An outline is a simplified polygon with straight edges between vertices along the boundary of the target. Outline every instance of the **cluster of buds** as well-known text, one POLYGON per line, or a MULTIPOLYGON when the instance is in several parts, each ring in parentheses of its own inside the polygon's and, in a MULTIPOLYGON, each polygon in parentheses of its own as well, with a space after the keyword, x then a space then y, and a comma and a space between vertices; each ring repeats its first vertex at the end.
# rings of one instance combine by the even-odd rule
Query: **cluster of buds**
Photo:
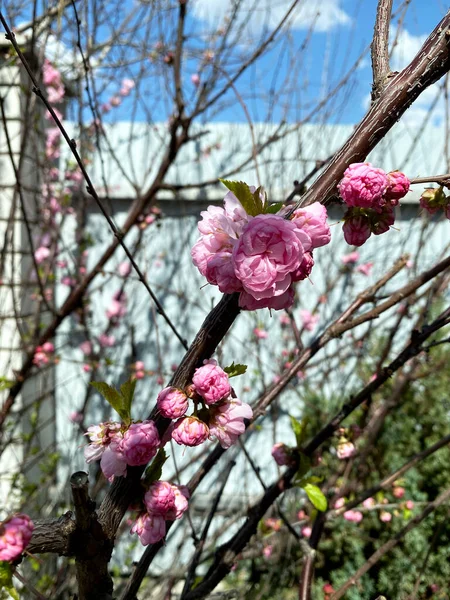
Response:
POLYGON ((101 105, 101 110, 103 114, 110 112, 112 108, 120 106, 122 102, 122 98, 128 96, 133 88, 135 87, 135 82, 130 79, 122 79, 121 86, 119 92, 115 94, 106 102, 101 105))
POLYGON ((387 173, 381 169, 374 167, 369 163, 353 163, 346 170, 338 188, 341 197, 348 208, 344 218, 343 234, 347 243, 360 247, 372 234, 379 235, 389 230, 395 221, 394 208, 410 189, 410 183, 406 176, 399 171, 395 171, 387 173))
POLYGON ((24 514, 17 514, 0 523, 0 561, 14 561, 21 555, 31 540, 34 525, 30 518, 24 514))
POLYGON ((201 213, 202 219, 197 226, 201 236, 192 249, 191 253, 194 264, 211 285, 217 285, 221 292, 227 294, 239 292, 239 304, 242 309, 253 310, 264 308, 279 310, 291 307, 294 301, 294 283, 307 278, 310 274, 314 264, 312 253, 314 249, 329 243, 331 237, 330 230, 326 222, 327 214, 325 207, 318 202, 306 207, 295 210, 289 219, 284 218, 288 211, 284 207, 276 214, 267 211, 268 205, 260 190, 246 186, 248 196, 255 198, 256 211, 249 215, 234 193, 230 192, 224 198, 224 208, 212 206, 201 213))
POLYGON ((443 210, 447 219, 450 219, 450 197, 446 197, 442 186, 438 188, 426 188, 423 192, 420 199, 420 206, 426 210, 430 215, 434 214, 440 210, 443 210))
POLYGON ((53 343, 49 342, 45 342, 42 346, 37 346, 35 352, 33 359, 33 364, 40 368, 48 364, 53 357, 55 349, 53 343))
POLYGON ((144 230, 148 227, 162 218, 162 212, 160 208, 156 206, 151 206, 148 213, 139 215, 137 222, 139 229, 144 230))
POLYGON ((115 422, 107 422, 89 427, 86 434, 90 440, 90 444, 84 448, 84 454, 87 464, 100 459, 100 466, 105 477, 110 481, 116 476, 126 476, 128 466, 138 466, 147 464, 156 454, 161 444, 157 428, 152 419, 140 422, 133 422, 128 426, 115 422))
POLYGON ((188 507, 188 501, 190 496, 188 488, 184 486, 180 486, 164 481, 159 480, 152 483, 144 496, 144 504, 146 510, 141 512, 137 518, 131 529, 131 533, 137 533, 142 544, 145 545, 156 543, 163 539, 166 533, 166 521, 173 521, 181 518, 188 507))
POLYGON ((200 445, 208 439, 216 438, 223 448, 229 448, 245 430, 244 419, 250 419, 253 413, 251 407, 237 398, 231 396, 232 391, 228 374, 218 366, 216 360, 207 360, 203 366, 196 369, 191 386, 189 386, 188 393, 175 387, 168 387, 162 390, 158 396, 157 403, 160 414, 166 418, 176 420, 171 429, 172 440, 181 445, 194 446, 200 445), (195 406, 194 413, 190 416, 185 416, 189 406, 189 398, 193 401, 195 406))
POLYGON ((122 290, 118 290, 118 291, 114 293, 110 306, 106 313, 107 318, 112 322, 115 326, 123 316, 124 317, 127 311, 127 299, 126 295, 122 290))

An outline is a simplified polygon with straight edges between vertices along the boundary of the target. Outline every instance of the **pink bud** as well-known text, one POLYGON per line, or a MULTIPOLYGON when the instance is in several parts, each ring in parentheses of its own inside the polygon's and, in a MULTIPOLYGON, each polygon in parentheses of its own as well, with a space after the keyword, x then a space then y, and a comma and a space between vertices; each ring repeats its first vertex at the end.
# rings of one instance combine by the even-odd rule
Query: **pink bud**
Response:
POLYGON ((200 84, 200 75, 196 73, 191 75, 191 82, 192 82, 194 86, 198 87, 200 84))
POLYGON ((133 466, 145 465, 156 453, 160 444, 159 433, 152 419, 138 423, 132 423, 124 435, 121 445, 121 449, 124 457, 128 465, 133 466))
POLYGON ((34 525, 30 518, 24 514, 18 514, 0 524, 0 561, 13 561, 21 555, 31 540, 34 525))
POLYGON ((202 444, 208 438, 209 432, 209 428, 205 423, 194 417, 184 417, 177 421, 172 432, 172 439, 180 445, 195 446, 202 444))
POLYGON ((216 363, 215 361, 210 361, 202 367, 196 369, 193 378, 193 382, 196 392, 204 399, 207 404, 213 404, 227 397, 231 391, 228 374, 221 369, 216 363))
POLYGON ((174 387, 167 387, 158 394, 157 403, 159 411, 163 417, 171 419, 177 419, 181 417, 186 413, 188 406, 188 398, 184 392, 174 387))
POLYGON ((163 481, 155 481, 149 488, 144 497, 144 503, 149 513, 159 514, 165 518, 167 513, 175 504, 175 495, 170 483, 163 481))
POLYGON ((290 454, 290 448, 283 443, 276 443, 273 447, 271 452, 272 456, 277 464, 281 466, 288 465, 292 464, 292 458, 290 454))

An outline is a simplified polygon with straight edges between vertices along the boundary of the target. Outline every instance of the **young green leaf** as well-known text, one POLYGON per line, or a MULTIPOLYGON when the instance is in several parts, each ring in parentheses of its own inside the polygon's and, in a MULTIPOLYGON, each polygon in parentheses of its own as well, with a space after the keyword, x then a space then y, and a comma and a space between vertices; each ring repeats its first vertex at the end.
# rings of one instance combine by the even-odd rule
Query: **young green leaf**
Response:
POLYGON ((306 483, 303 487, 309 499, 315 508, 323 513, 327 508, 327 500, 325 496, 319 487, 310 483, 306 483))
POLYGON ((12 572, 10 563, 6 561, 0 561, 0 597, 4 597, 3 591, 6 591, 9 595, 9 596, 15 600, 20 600, 17 590, 14 588, 12 580, 12 572))
POLYGON ((166 454, 165 450, 161 447, 150 465, 146 469, 144 475, 144 480, 147 485, 149 485, 155 481, 160 480, 162 473, 162 467, 169 457, 166 454))
POLYGON ((120 388, 120 392, 123 398, 124 402, 123 407, 129 416, 131 415, 131 410, 132 402, 134 397, 135 389, 137 381, 136 379, 130 379, 123 383, 120 388))
POLYGON ((262 205, 261 201, 257 202, 248 185, 243 182, 231 181, 219 179, 238 199, 247 213, 252 216, 256 216, 262 212, 262 205))
POLYGON ((241 364, 235 364, 234 362, 229 366, 224 368, 224 371, 228 374, 229 378, 241 375, 245 373, 247 369, 247 365, 241 364))
POLYGON ((275 214, 279 212, 279 210, 283 207, 283 203, 279 202, 280 203, 267 204, 265 207, 265 211, 263 211, 267 214, 275 214))
POLYGON ((291 426, 293 431, 296 438, 297 448, 301 448, 302 445, 306 438, 308 421, 305 419, 301 422, 294 418, 295 417, 290 416, 291 426))
POLYGON ((129 425, 131 421, 131 407, 132 395, 134 392, 135 383, 127 382, 121 386, 120 392, 105 382, 91 382, 91 384, 108 402, 119 415, 123 422, 127 425, 129 425), (127 395, 125 397, 123 392, 127 395))

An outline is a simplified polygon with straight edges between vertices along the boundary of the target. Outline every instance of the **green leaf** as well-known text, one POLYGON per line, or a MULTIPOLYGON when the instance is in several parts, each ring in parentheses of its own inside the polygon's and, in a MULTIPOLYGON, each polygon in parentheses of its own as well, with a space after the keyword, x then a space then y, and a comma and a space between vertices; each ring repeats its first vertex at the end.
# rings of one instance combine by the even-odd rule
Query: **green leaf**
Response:
POLYGON ((125 409, 130 417, 131 414, 131 407, 134 396, 137 379, 130 379, 123 383, 120 388, 120 392, 124 400, 124 411, 125 409))
POLYGON ((235 364, 234 362, 229 366, 224 368, 224 371, 228 374, 229 378, 241 375, 245 373, 247 369, 247 365, 241 364, 235 364))
POLYGON ((258 212, 257 214, 260 214, 265 213, 265 209, 267 204, 267 196, 261 186, 260 186, 252 193, 258 212), (261 198, 261 195, 264 195, 264 202, 261 198))
POLYGON ((294 485, 296 485, 303 488, 304 485, 309 482, 308 478, 304 477, 311 468, 311 459, 305 455, 299 452, 299 465, 298 470, 294 478, 294 485))
POLYGON ((265 210, 264 212, 267 214, 275 214, 283 207, 283 203, 281 202, 277 203, 275 203, 268 205, 266 205, 265 210))
POLYGON ((1 378, 0 376, 0 391, 2 391, 10 388, 14 385, 14 381, 2 376, 1 378))
POLYGON ((260 199, 256 200, 247 183, 241 182, 219 179, 238 199, 247 213, 252 216, 256 216, 262 212, 262 203, 260 199))
POLYGON ((315 508, 323 513, 327 508, 327 500, 325 496, 319 487, 310 483, 306 483, 303 487, 309 499, 315 508))
POLYGON ((146 469, 144 475, 144 480, 145 484, 149 485, 155 481, 160 480, 162 473, 162 467, 169 457, 166 454, 165 450, 161 447, 150 465, 146 469))
POLYGON ((105 382, 91 382, 91 384, 108 402, 119 415, 124 423, 128 425, 131 421, 131 403, 134 392, 135 383, 128 381, 121 386, 120 392, 105 382))
POLYGON ((20 600, 17 590, 14 587, 12 581, 12 571, 10 563, 5 561, 0 561, 0 592, 5 591, 9 594, 9 596, 15 600, 20 600))
POLYGON ((292 416, 290 416, 291 426, 293 431, 296 438, 297 447, 300 449, 302 445, 306 438, 308 422, 306 418, 301 422, 296 419, 292 416))

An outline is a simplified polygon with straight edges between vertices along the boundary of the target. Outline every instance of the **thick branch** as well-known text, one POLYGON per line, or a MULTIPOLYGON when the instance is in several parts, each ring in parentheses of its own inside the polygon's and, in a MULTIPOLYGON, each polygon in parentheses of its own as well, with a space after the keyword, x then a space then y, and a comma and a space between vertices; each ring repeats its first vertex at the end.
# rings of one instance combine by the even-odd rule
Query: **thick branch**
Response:
POLYGON ((390 73, 388 44, 389 40, 389 30, 392 10, 393 0, 379 0, 377 8, 377 12, 374 30, 374 34, 371 48, 371 52, 373 76, 372 99, 374 101, 378 98, 386 84, 390 73))

